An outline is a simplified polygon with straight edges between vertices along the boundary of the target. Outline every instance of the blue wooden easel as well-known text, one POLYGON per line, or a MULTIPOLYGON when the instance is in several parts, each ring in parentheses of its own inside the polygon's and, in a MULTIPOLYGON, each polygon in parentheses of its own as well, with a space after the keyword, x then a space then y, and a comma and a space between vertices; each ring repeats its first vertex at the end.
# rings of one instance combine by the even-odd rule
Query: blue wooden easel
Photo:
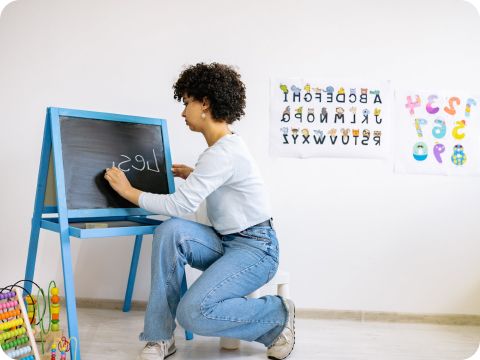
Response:
MULTIPOLYGON (((25 279, 33 281, 40 229, 46 229, 59 233, 60 240, 69 336, 77 339, 76 359, 81 360, 74 282, 70 244, 70 235, 82 239, 135 235, 135 241, 124 302, 123 311, 128 312, 131 307, 131 303, 143 235, 153 233, 155 229, 163 221, 147 218, 151 213, 139 208, 70 209, 67 206, 67 197, 65 183, 60 126, 60 116, 89 119, 161 126, 169 193, 173 193, 175 189, 171 168, 171 160, 166 121, 159 119, 58 108, 48 108, 46 117, 33 216, 32 221, 29 247, 26 268, 25 279), (133 222, 132 226, 97 228, 83 228, 74 225, 81 223, 93 223, 97 222, 114 224, 121 221, 133 222)), ((186 280, 185 275, 182 284, 182 295, 186 290, 186 280)), ((190 340, 194 336, 186 330, 186 338, 190 340)), ((32 284, 26 282, 26 290, 30 292, 32 284)))

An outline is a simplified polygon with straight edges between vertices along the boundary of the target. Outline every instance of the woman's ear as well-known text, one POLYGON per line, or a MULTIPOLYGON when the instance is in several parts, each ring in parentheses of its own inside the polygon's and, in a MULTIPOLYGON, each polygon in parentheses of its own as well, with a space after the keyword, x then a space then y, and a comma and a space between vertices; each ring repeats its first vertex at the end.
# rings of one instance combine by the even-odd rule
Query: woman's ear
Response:
POLYGON ((210 102, 208 98, 206 97, 204 97, 202 101, 202 110, 205 111, 209 110, 210 108, 210 102))

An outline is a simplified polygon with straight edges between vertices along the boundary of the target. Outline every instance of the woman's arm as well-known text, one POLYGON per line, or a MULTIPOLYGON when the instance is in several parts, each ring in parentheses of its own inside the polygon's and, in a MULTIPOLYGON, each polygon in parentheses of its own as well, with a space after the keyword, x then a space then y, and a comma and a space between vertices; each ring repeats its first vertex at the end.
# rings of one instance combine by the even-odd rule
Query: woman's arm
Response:
MULTIPOLYGON (((139 204, 139 199, 142 191, 137 189, 132 186, 129 181, 126 177, 123 171, 116 167, 106 169, 104 177, 109 183, 114 190, 121 196, 132 203, 138 206, 139 204)), ((175 177, 179 177, 183 179, 187 179, 190 174, 194 169, 185 165, 181 164, 173 164, 172 171, 175 177)))
POLYGON ((144 209, 153 213, 169 216, 181 216, 185 214, 195 212, 202 201, 225 182, 233 173, 233 167, 230 158, 226 152, 222 150, 215 151, 206 151, 200 157, 194 170, 184 165, 180 165, 181 171, 176 171, 172 167, 172 172, 177 172, 179 177, 186 176, 186 181, 172 194, 155 194, 142 191, 131 186, 124 173, 119 169, 115 167, 106 169, 105 179, 109 182, 113 189, 126 199, 144 209))
POLYGON ((139 206, 153 213, 170 216, 181 216, 186 214, 195 212, 202 201, 210 195, 214 191, 225 183, 233 174, 233 166, 229 155, 223 149, 215 149, 215 151, 207 151, 202 154, 199 159, 194 170, 188 176, 185 182, 180 185, 173 194, 155 194, 147 192, 142 192, 139 199, 139 206))

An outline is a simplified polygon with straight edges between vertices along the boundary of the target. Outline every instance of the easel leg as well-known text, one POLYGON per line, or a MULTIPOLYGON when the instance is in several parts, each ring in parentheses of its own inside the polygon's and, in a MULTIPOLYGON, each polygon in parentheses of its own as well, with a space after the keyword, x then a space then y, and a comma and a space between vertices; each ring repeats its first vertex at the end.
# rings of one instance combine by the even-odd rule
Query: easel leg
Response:
POLYGON ((78 330, 78 325, 75 293, 73 272, 72 263, 69 233, 68 232, 62 232, 61 237, 61 249, 65 291, 68 328, 69 337, 75 337, 77 340, 76 356, 71 351, 70 355, 71 359, 81 360, 80 351, 80 342, 78 330))
POLYGON ((143 235, 137 235, 135 239, 134 249, 133 251, 130 270, 127 287, 124 302, 123 308, 123 312, 129 312, 131 308, 131 303, 132 297, 135 281, 138 264, 141 248, 143 235))
MULTIPOLYGON (((34 277, 35 266, 36 262, 37 253, 39 237, 40 227, 40 219, 35 219, 35 217, 32 221, 31 233, 30 238, 28 253, 26 268, 25 275, 25 279, 32 281, 34 277)), ((31 293, 32 289, 32 283, 27 281, 24 286, 27 291, 31 293)))
MULTIPOLYGON (((31 230, 28 254, 25 275, 25 279, 33 282, 36 261, 42 212, 44 204, 45 194, 47 183, 50 155, 52 143, 51 142, 51 133, 47 114, 44 131, 38 176, 36 194, 33 214, 31 224, 31 230)), ((32 283, 27 281, 24 286, 27 291, 31 293, 32 287, 32 283)))

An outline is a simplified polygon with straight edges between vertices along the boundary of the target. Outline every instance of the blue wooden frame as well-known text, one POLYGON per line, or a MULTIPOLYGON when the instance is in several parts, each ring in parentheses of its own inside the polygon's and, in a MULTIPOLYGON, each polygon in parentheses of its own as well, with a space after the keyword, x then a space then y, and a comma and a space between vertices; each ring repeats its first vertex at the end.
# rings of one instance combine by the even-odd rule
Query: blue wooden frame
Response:
MULTIPOLYGON (((76 359, 81 360, 73 272, 70 245, 70 236, 81 238, 96 238, 135 235, 135 240, 123 309, 126 313, 131 307, 131 302, 143 235, 152 234, 161 221, 145 217, 152 214, 140 208, 74 209, 68 209, 65 188, 62 148, 60 128, 60 116, 110 121, 116 121, 150 125, 160 125, 162 130, 168 187, 170 193, 176 192, 171 169, 172 165, 168 135, 167 124, 165 120, 159 119, 116 114, 51 107, 47 109, 35 199, 25 276, 26 280, 33 280, 37 253, 40 228, 60 233, 60 240, 69 336, 77 338, 78 342, 76 353, 76 359), (106 222, 109 221, 132 221, 138 224, 134 226, 87 229, 83 229, 69 224, 79 222, 106 222), (51 152, 53 152, 53 166, 55 178, 56 206, 45 205, 45 194, 47 186, 49 165, 51 152), (58 217, 44 217, 45 214, 58 214, 58 217)), ((181 286, 182 294, 186 292, 186 280, 185 275, 181 286)), ((191 332, 186 331, 186 337, 189 341, 193 336, 191 332)), ((26 290, 30 292, 32 287, 31 283, 26 283, 26 290)), ((70 353, 73 360, 74 354, 70 353)))
MULTIPOLYGON (((171 171, 172 165, 167 124, 166 120, 160 119, 108 113, 60 108, 50 108, 50 114, 51 128, 53 140, 53 147, 59 149, 58 153, 54 155, 56 162, 60 162, 61 166, 55 165, 55 177, 64 179, 63 164, 63 158, 61 150, 60 123, 60 116, 66 116, 81 119, 90 119, 150 125, 157 125, 161 126, 164 149, 166 170, 169 193, 173 193, 175 190, 173 175, 171 171)), ((148 211, 138 208, 108 208, 106 209, 67 209, 69 218, 76 217, 90 217, 132 215, 152 215, 148 211)))

